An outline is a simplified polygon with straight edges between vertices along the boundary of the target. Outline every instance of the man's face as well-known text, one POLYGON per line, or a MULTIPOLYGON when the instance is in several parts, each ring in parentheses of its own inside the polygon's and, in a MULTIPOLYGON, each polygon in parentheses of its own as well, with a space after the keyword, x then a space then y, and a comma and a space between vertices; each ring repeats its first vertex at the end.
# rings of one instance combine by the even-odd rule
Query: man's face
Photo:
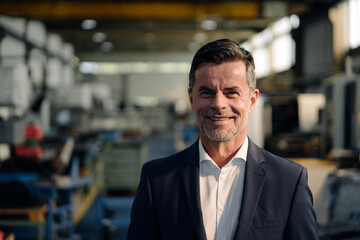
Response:
POLYGON ((246 64, 242 61, 235 61, 233 62, 226 62, 221 64, 209 63, 204 63, 200 65, 195 74, 196 78, 192 93, 189 89, 189 96, 192 108, 196 116, 196 120, 200 130, 200 135, 215 141, 229 141, 235 136, 242 137, 246 136, 246 128, 248 116, 253 110, 259 93, 257 89, 250 94, 250 90, 246 80, 246 64))

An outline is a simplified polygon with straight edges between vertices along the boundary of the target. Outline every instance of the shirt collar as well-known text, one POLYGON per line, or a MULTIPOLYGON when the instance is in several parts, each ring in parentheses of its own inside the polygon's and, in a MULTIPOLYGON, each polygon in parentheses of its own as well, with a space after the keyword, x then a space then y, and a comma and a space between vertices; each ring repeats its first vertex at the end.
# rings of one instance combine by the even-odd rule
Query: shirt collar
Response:
MULTIPOLYGON (((242 159, 245 161, 247 160, 248 144, 248 138, 246 135, 246 138, 243 144, 234 156, 231 161, 234 159, 242 159)), ((202 144, 201 139, 199 139, 199 161, 201 162, 207 160, 213 161, 206 151, 205 150, 202 144)))

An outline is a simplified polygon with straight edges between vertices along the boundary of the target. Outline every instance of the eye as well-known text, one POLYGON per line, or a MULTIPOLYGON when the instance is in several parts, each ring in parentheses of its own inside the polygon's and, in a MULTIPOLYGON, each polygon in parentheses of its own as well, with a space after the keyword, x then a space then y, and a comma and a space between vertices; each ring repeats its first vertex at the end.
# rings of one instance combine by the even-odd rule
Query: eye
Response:
POLYGON ((238 95, 240 94, 236 91, 230 91, 226 92, 226 95, 232 96, 236 95, 238 95))
POLYGON ((201 96, 210 96, 212 93, 212 91, 210 90, 202 90, 199 92, 201 96))

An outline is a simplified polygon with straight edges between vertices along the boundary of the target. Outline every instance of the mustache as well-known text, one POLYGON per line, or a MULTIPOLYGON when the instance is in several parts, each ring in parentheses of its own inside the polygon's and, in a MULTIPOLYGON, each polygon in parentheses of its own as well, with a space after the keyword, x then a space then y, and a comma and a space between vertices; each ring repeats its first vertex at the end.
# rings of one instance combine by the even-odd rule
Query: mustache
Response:
POLYGON ((210 118, 234 118, 238 116, 239 115, 233 112, 220 112, 208 111, 210 112, 206 112, 202 114, 202 116, 210 118))

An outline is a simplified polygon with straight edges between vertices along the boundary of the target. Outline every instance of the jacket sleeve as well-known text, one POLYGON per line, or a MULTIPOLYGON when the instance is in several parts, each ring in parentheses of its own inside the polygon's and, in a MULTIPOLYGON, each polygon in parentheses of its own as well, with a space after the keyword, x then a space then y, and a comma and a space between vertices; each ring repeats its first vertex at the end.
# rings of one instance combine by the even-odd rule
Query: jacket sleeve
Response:
POLYGON ((315 212, 313 206, 313 201, 312 194, 309 188, 307 180, 307 172, 304 167, 298 179, 297 185, 293 197, 288 220, 286 228, 285 233, 284 239, 299 240, 318 240, 318 230, 315 212))
POLYGON ((158 222, 155 213, 152 196, 151 187, 148 174, 148 164, 144 164, 143 168, 142 168, 140 181, 131 211, 130 221, 130 225, 128 231, 126 239, 129 240, 133 240, 146 239, 151 240, 160 239, 159 228, 158 222))

